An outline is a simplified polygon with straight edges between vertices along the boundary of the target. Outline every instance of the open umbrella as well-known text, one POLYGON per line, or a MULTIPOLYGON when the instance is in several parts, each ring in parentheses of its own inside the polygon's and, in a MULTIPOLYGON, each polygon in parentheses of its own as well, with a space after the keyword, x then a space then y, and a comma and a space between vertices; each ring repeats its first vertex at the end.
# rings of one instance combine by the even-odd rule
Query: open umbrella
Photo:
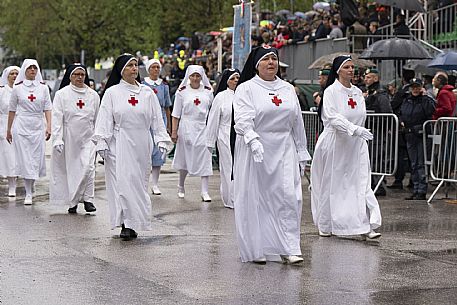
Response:
POLYGON ((441 70, 434 68, 427 67, 430 62, 430 60, 429 59, 425 59, 423 60, 409 60, 404 66, 403 64, 403 69, 408 70, 412 70, 416 72, 417 73, 419 73, 427 75, 435 75, 436 73, 437 72, 441 70))
POLYGON ((321 69, 323 68, 327 65, 332 65, 334 58, 335 58, 342 55, 351 55, 354 65, 359 67, 360 68, 364 68, 376 66, 376 64, 369 60, 362 59, 361 60, 357 54, 344 52, 337 52, 335 53, 334 53, 322 56, 314 61, 308 68, 309 69, 321 69))
POLYGON ((457 70, 457 52, 453 51, 451 51, 447 52, 441 53, 434 58, 428 65, 428 67, 432 68, 436 68, 446 70, 457 70))
POLYGON ((424 59, 431 59, 432 57, 426 49, 417 41, 405 39, 397 38, 391 38, 377 41, 364 50, 359 57, 363 59, 390 60, 424 59))
POLYGON ((425 12, 424 6, 417 0, 377 0, 376 3, 379 4, 383 5, 390 6, 406 10, 418 12, 425 12))
POLYGON ((316 10, 328 10, 326 11, 330 10, 330 4, 326 2, 318 2, 314 4, 313 5, 313 9, 316 10))
POLYGON ((279 16, 284 15, 286 16, 291 15, 290 11, 285 9, 281 10, 280 10, 275 13, 275 14, 279 16))
POLYGON ((304 19, 306 18, 306 14, 302 12, 298 11, 294 13, 295 16, 299 18, 304 19))

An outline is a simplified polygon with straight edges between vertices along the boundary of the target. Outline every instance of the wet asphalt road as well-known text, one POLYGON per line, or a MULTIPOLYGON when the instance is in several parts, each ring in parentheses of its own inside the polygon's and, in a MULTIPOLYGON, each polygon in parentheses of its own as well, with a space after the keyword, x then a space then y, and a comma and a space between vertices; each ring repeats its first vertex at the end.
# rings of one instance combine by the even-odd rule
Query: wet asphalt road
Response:
MULTIPOLYGON (((304 263, 296 266, 268 263, 264 266, 240 262, 234 232, 233 211, 223 207, 218 192, 218 171, 210 180, 211 203, 201 203, 199 193, 200 178, 189 177, 186 182, 186 198, 180 201, 176 195, 177 175, 166 166, 160 178, 162 196, 153 196, 153 231, 140 232, 137 240, 126 242, 118 238, 119 230, 110 231, 103 175, 103 166, 97 165, 97 172, 95 204, 98 210, 92 215, 86 215, 81 204, 76 215, 67 215, 66 208, 48 205, 47 177, 38 181, 33 206, 23 206, 24 188, 20 180, 17 199, 0 196, 0 305, 71 304, 457 304, 457 205, 439 199, 428 205, 424 202, 402 200, 409 194, 405 191, 394 191, 379 200, 383 216, 382 237, 379 243, 369 243, 356 238, 349 239, 319 237, 311 219, 307 183, 303 181, 304 203, 302 226, 302 247, 304 263)), ((2 196, 7 190, 6 179, 2 179, 0 186, 2 196)))

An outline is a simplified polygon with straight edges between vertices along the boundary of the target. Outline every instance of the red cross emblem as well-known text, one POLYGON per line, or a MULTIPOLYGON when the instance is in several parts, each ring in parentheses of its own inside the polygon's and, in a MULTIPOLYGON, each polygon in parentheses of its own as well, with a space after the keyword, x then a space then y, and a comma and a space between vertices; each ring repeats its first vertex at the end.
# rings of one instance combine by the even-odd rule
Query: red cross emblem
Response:
POLYGON ((283 101, 276 96, 274 96, 274 99, 273 97, 272 102, 277 106, 279 106, 282 102, 283 101))
POLYGON ((158 92, 159 91, 155 88, 153 88, 153 91, 156 95, 158 92))
POLYGON ((127 101, 133 106, 135 106, 138 102, 137 98, 136 100, 135 97, 136 96, 131 96, 131 99, 127 101))
POLYGON ((353 110, 357 104, 352 98, 349 98, 348 104, 353 110))
POLYGON ((198 106, 201 102, 197 97, 194 101, 194 104, 198 106))
POLYGON ((82 107, 86 105, 85 104, 80 98, 78 101, 79 102, 75 104, 81 109, 84 108, 82 107))
POLYGON ((32 102, 35 102, 33 101, 37 98, 33 95, 33 92, 29 97, 28 95, 28 99, 32 102))

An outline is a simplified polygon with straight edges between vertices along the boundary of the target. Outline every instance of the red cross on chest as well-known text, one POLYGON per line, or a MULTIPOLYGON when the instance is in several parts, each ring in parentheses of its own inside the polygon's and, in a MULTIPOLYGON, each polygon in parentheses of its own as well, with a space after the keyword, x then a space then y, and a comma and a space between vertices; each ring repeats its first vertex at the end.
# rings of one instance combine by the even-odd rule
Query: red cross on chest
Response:
POLYGON ((353 110, 357 104, 356 101, 355 101, 351 98, 353 97, 349 98, 348 104, 353 110))
POLYGON ((194 104, 197 106, 202 102, 197 98, 194 100, 194 104))
POLYGON ((37 98, 32 94, 34 93, 30 94, 31 95, 27 97, 31 102, 35 102, 33 101, 37 98))
POLYGON ((273 103, 277 106, 279 106, 282 102, 282 100, 280 99, 275 95, 273 99, 272 100, 273 103))
POLYGON ((138 102, 138 100, 134 97, 136 96, 131 96, 130 100, 128 100, 128 104, 129 103, 133 106, 135 106, 138 102))
POLYGON ((85 107, 85 103, 81 100, 83 99, 79 99, 78 101, 79 102, 75 104, 81 109, 83 108, 84 105, 85 107))

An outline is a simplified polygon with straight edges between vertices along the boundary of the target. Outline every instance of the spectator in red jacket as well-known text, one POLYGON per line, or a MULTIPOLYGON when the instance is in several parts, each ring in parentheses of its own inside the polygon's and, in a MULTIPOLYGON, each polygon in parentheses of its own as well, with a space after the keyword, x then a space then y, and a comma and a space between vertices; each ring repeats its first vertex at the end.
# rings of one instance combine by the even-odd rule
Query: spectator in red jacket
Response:
POLYGON ((436 97, 436 106, 435 111, 432 118, 435 120, 441 117, 451 117, 455 115, 456 98, 453 92, 454 87, 448 84, 448 79, 447 75, 442 72, 437 73, 433 79, 433 83, 434 87, 438 89, 438 93, 436 97))

